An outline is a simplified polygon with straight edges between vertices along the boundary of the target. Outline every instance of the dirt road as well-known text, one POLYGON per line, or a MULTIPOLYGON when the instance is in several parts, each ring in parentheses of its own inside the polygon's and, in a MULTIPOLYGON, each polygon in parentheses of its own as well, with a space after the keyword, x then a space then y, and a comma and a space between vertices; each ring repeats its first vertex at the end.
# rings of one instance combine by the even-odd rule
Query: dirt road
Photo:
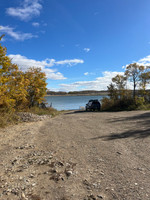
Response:
POLYGON ((97 200, 101 199, 108 200, 150 200, 150 112, 143 111, 99 113, 99 112, 77 112, 70 111, 55 118, 44 121, 31 123, 24 123, 1 130, 0 131, 0 199, 3 200, 68 200, 97 200))

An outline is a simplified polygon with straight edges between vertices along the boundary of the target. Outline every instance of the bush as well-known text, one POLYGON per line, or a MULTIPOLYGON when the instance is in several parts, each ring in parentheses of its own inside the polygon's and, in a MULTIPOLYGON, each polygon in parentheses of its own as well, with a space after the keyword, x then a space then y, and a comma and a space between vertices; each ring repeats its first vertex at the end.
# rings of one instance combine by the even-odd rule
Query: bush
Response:
POLYGON ((112 99, 107 98, 103 98, 101 101, 102 104, 101 109, 103 111, 107 111, 111 110, 114 104, 114 100, 112 99))
POLYGON ((144 97, 136 97, 135 99, 135 103, 137 107, 142 106, 145 104, 145 100, 144 97))
POLYGON ((116 100, 107 98, 103 98, 102 101, 102 110, 105 111, 116 111, 131 110, 135 110, 136 108, 136 104, 135 104, 133 99, 132 98, 126 99, 127 98, 121 99, 116 100))

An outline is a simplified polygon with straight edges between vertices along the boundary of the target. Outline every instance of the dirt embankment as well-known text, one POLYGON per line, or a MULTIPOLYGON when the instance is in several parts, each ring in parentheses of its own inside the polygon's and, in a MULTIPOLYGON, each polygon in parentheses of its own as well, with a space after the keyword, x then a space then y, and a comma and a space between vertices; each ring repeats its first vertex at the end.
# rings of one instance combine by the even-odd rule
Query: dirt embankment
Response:
POLYGON ((101 199, 108 200, 150 200, 150 112, 139 111, 133 112, 100 113, 98 112, 69 112, 52 119, 48 119, 44 121, 28 123, 24 123, 6 128, 0 130, 0 200, 92 200, 97 200, 101 199))

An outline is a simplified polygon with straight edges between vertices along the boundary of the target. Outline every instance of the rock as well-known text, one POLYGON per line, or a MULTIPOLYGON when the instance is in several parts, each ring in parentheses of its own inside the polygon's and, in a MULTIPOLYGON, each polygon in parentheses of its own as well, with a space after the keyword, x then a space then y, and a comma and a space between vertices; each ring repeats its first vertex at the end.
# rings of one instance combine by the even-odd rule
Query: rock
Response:
POLYGON ((88 195, 88 200, 96 200, 96 198, 92 193, 89 197, 88 195))
POLYGON ((17 113, 17 116, 19 117, 19 121, 24 122, 33 122, 42 121, 46 119, 51 118, 51 116, 49 115, 44 115, 40 116, 32 113, 26 112, 21 112, 17 113))
POLYGON ((65 171, 65 172, 68 177, 72 175, 74 173, 71 171, 65 171))
POLYGON ((35 183, 33 183, 32 186, 33 187, 37 184, 35 183))
POLYGON ((29 178, 34 178, 34 175, 32 174, 30 174, 29 178))
POLYGON ((98 199, 103 199, 103 196, 99 195, 97 195, 98 199))
POLYGON ((23 194, 22 192, 21 197, 25 199, 26 198, 24 192, 23 194))
POLYGON ((119 155, 122 155, 122 153, 120 152, 115 152, 119 155))

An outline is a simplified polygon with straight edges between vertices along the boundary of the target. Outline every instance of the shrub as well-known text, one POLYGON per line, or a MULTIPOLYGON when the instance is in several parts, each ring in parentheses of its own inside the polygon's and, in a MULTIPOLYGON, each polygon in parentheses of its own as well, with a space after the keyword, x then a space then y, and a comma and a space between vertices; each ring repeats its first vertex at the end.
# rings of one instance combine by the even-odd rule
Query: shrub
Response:
POLYGON ((122 99, 118 99, 116 100, 107 98, 103 98, 102 101, 102 110, 105 111, 115 111, 130 110, 135 110, 136 108, 136 104, 135 104, 133 99, 132 98, 126 99, 127 98, 122 99))
POLYGON ((104 111, 108 111, 111 110, 114 105, 114 100, 112 99, 107 98, 103 98, 101 102, 102 104, 101 108, 103 112, 104 111))
POLYGON ((137 107, 139 106, 143 106, 145 104, 145 100, 144 97, 136 97, 135 99, 135 103, 137 107))

